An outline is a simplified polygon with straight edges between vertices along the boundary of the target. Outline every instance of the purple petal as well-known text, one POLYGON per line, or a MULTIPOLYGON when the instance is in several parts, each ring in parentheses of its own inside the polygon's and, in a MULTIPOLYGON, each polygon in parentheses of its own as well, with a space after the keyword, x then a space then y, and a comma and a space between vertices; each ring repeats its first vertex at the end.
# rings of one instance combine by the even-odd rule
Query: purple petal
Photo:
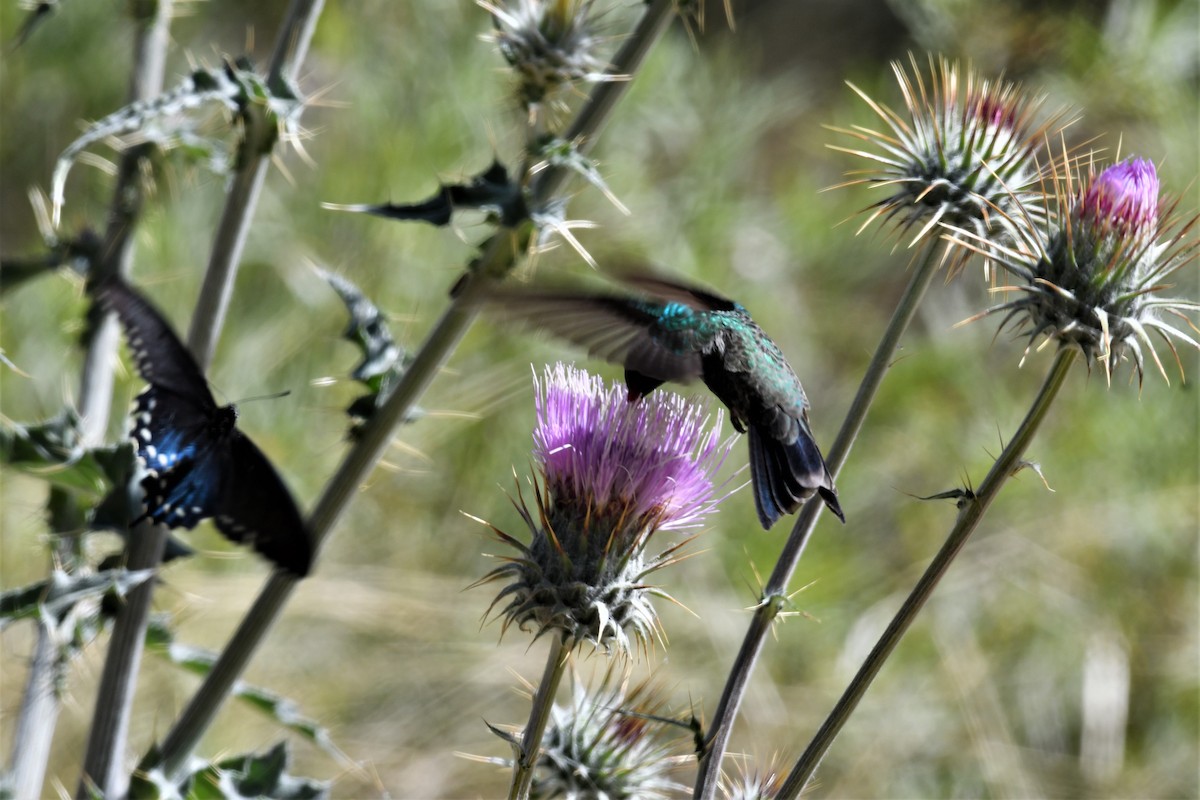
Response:
POLYGON ((1085 219, 1089 218, 1108 230, 1131 236, 1153 235, 1157 225, 1160 184, 1153 163, 1148 160, 1135 158, 1110 166, 1094 178, 1083 194, 1080 204, 1080 215, 1085 219))
POLYGON ((547 484, 556 503, 578 503, 595 513, 631 514, 633 520, 654 516, 660 529, 696 526, 721 498, 715 498, 712 476, 729 452, 730 443, 718 443, 723 416, 719 411, 712 425, 706 408, 672 393, 659 391, 639 402, 629 403, 625 387, 618 383, 607 384, 600 378, 561 363, 546 369, 544 383, 535 380, 536 421, 534 454, 543 465, 547 484))

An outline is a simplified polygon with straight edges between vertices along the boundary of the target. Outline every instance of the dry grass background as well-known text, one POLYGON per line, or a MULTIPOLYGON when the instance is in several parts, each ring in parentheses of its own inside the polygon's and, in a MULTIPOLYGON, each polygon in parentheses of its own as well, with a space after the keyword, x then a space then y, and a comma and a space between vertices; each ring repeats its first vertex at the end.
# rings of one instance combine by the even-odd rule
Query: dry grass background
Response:
MULTIPOLYGON (((602 266, 645 259, 737 296, 781 345, 806 382, 818 439, 828 446, 904 279, 908 253, 880 232, 855 237, 848 219, 873 198, 851 190, 820 194, 854 164, 823 146, 838 139, 821 125, 871 124, 870 114, 841 82, 849 78, 880 100, 900 106, 886 61, 928 49, 969 60, 986 75, 1004 72, 1085 113, 1072 135, 1156 160, 1166 188, 1196 208, 1197 3, 986 3, 735 3, 740 25, 730 34, 713 7, 698 48, 678 29, 658 49, 596 150, 609 185, 635 213, 624 218, 594 192, 581 188, 570 210, 603 226, 580 237, 602 266)), ((1197 606, 1198 444, 1195 384, 1149 378, 1144 390, 1077 370, 1033 451, 1055 493, 1026 473, 1003 496, 824 763, 815 795, 833 797, 1196 796, 1200 661, 1197 606), (1117 683, 1085 696, 1084 675, 1106 666, 1117 683)), ((327 727, 354 767, 298 742, 296 772, 335 779, 334 796, 497 797, 507 777, 458 754, 507 755, 482 723, 522 723, 528 706, 520 684, 541 674, 543 646, 482 621, 489 590, 465 590, 499 548, 462 510, 519 531, 504 491, 529 470, 530 367, 578 353, 478 323, 421 404, 432 413, 398 432, 396 448, 367 484, 245 678, 288 695, 327 727)), ((290 154, 268 180, 210 382, 231 400, 290 388, 290 398, 243 405, 242 425, 273 458, 307 508, 345 451, 343 407, 356 392, 344 377, 355 363, 338 300, 306 265, 317 262, 358 282, 391 317, 398 340, 416 346, 485 229, 468 223, 452 231, 324 212, 319 203, 423 199, 437 184, 518 155, 520 123, 479 7, 437 1, 333 4, 324 12, 301 83, 330 102, 305 114, 312 166, 290 154)), ((954 507, 912 499, 979 479, 1004 436, 1017 425, 1051 359, 1045 352, 1018 369, 1021 346, 986 322, 950 328, 989 301, 975 270, 933 289, 839 482, 849 525, 823 521, 795 578, 797 611, 779 628, 751 689, 732 747, 759 765, 796 757, 950 526, 954 507)), ((86 121, 117 108, 125 91, 128 33, 117 3, 70 3, 5 60, 0 75, 0 242, 6 256, 38 246, 25 187, 47 184, 53 160, 86 121)), ((696 556, 660 576, 685 609, 660 606, 668 638, 636 666, 657 674, 677 714, 712 712, 756 594, 785 534, 758 530, 747 491, 732 497, 696 544, 696 556)), ((72 281, 49 276, 1 299, 0 346, 30 377, 0 373, 3 415, 21 421, 51 415, 74 390, 83 299, 72 281)), ((222 178, 172 162, 164 166, 140 233, 134 277, 183 329, 196 293, 222 193, 222 178)), ((189 539, 203 555, 167 569, 157 604, 175 615, 181 640, 218 649, 258 590, 266 568, 204 528, 189 539)), ((188 61, 253 50, 261 64, 285 3, 211 0, 174 22, 169 77, 185 74, 188 61)), ((9 589, 46 573, 42 483, 6 471, 1 492, 0 584, 9 589)), ((104 649, 102 639, 73 667, 50 775, 73 789, 104 649)), ((153 657, 146 660, 131 743, 138 756, 168 727, 197 681, 153 657)), ((272 722, 231 702, 203 744, 205 755, 265 748, 281 735, 272 722)), ((30 644, 23 625, 0 637, 0 718, 6 752, 30 644)), ((98 224, 108 200, 108 177, 85 165, 69 184, 66 225, 98 224)), ((569 248, 540 257, 536 276, 593 278, 569 248)), ((13 3, 2 5, 0 29, 7 40, 21 19, 13 3)), ((123 409, 140 384, 125 375, 114 400, 123 409)), ((614 35, 637 8, 632 2, 609 15, 614 35)), ((604 656, 581 659, 581 676, 602 672, 604 656)), ((1192 352, 1183 359, 1193 381, 1200 369, 1192 352)), ((1197 297, 1194 268, 1180 292, 1197 297)))

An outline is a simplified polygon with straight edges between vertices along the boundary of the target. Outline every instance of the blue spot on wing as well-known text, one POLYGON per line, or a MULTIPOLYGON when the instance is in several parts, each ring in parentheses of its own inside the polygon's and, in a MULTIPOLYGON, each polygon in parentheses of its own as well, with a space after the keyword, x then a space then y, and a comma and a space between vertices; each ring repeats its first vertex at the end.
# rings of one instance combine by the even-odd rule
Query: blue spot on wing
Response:
POLYGON ((194 528, 198 522, 215 514, 222 480, 221 469, 216 454, 211 451, 198 461, 182 462, 178 468, 165 471, 159 474, 148 474, 141 483, 145 493, 146 515, 155 522, 173 527, 194 528))
POLYGON ((171 469, 179 463, 196 455, 198 442, 204 441, 210 424, 207 404, 197 404, 175 393, 158 389, 152 385, 138 396, 134 410, 134 428, 131 435, 137 448, 137 455, 148 472, 160 472, 171 469))

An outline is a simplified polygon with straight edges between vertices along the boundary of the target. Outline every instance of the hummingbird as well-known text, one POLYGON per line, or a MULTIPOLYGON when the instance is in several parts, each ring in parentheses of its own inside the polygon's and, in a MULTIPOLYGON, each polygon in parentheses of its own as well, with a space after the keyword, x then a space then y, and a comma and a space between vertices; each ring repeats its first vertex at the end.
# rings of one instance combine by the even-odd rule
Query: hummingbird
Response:
POLYGON ((654 275, 628 274, 619 278, 643 296, 591 293, 579 290, 523 289, 501 290, 486 301, 498 316, 530 328, 543 329, 588 350, 591 355, 623 366, 629 402, 636 402, 667 381, 686 383, 699 378, 728 409, 735 430, 748 434, 751 475, 758 518, 766 530, 785 514, 791 514, 815 492, 841 521, 845 521, 832 478, 814 438, 808 420, 809 403, 800 381, 776 343, 763 331, 741 304, 711 292, 654 275))

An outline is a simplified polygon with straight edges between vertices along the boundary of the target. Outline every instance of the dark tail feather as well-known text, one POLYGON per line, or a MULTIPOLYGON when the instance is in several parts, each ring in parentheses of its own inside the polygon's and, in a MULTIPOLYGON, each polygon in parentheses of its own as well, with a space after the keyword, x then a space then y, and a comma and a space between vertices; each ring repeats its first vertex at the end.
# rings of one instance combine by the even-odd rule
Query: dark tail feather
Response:
POLYGON ((803 502, 815 493, 819 494, 830 510, 844 523, 845 519, 830 475, 821 454, 814 441, 804 431, 792 444, 784 443, 753 426, 749 430, 749 444, 752 481, 758 515, 764 529, 769 529, 781 516, 795 512, 803 502))

